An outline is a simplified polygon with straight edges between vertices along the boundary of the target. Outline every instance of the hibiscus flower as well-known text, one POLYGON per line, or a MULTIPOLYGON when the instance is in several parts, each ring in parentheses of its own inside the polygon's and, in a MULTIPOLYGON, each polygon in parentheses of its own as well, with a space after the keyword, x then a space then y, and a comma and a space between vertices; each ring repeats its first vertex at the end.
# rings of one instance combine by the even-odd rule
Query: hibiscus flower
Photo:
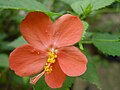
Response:
POLYGON ((30 83, 35 84, 43 75, 45 76, 45 80, 48 86, 52 88, 60 88, 65 80, 67 75, 68 76, 73 76, 73 77, 82 75, 86 70, 87 59, 86 57, 79 49, 72 45, 78 42, 81 38, 83 30, 83 25, 81 21, 78 17, 68 14, 63 15, 59 18, 53 23, 47 15, 41 12, 30 12, 26 17, 21 23, 20 26, 20 30, 24 38, 28 43, 17 48, 13 51, 11 52, 9 60, 10 67, 17 75, 22 77, 27 76, 31 76, 35 75, 34 77, 30 79, 30 83))

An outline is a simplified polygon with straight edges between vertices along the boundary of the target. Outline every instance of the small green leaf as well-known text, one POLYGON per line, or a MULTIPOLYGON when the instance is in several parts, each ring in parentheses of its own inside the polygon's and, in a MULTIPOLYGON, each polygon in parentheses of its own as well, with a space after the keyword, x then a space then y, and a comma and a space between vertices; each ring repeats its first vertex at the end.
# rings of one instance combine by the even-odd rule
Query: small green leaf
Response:
POLYGON ((86 21, 82 21, 84 26, 83 35, 82 33, 82 38, 84 38, 86 33, 87 28, 88 30, 89 25, 86 21))
POLYGON ((8 56, 5 54, 0 54, 0 67, 9 67, 8 60, 8 56))
MULTIPOLYGON (((82 35, 82 41, 85 37, 86 31, 88 29, 89 25, 87 22, 83 21, 82 22, 84 26, 84 29, 82 35)), ((84 50, 83 46, 80 40, 79 44, 79 48, 82 50, 84 50)))
POLYGON ((5 9, 17 9, 21 10, 34 11, 39 11, 44 12, 50 16, 53 15, 57 15, 57 13, 50 12, 48 8, 39 2, 35 0, 0 0, 0 8, 5 9))
MULTIPOLYGON (((82 22, 84 26, 84 28, 82 36, 82 41, 85 37, 86 31, 88 29, 89 25, 87 22, 83 21, 82 22)), ((82 50, 84 50, 81 40, 79 43, 79 48, 82 50)))
POLYGON ((20 37, 19 37, 15 40, 9 44, 7 45, 10 46, 11 46, 15 48, 27 43, 21 35, 20 37))
POLYGON ((120 56, 120 36, 119 35, 105 34, 96 34, 94 35, 92 40, 94 45, 96 46, 94 47, 97 47, 100 51, 109 55, 116 56, 120 56))
MULTIPOLYGON (((69 90, 69 89, 72 85, 75 79, 76 78, 68 77, 67 77, 62 87, 58 89, 52 89, 49 87, 47 85, 44 79, 44 77, 43 77, 36 83, 38 84, 34 85, 34 90, 69 90)), ((59 77, 58 76, 58 78, 59 78, 59 77)))
POLYGON ((82 50, 84 50, 83 44, 80 42, 79 43, 79 48, 82 50))

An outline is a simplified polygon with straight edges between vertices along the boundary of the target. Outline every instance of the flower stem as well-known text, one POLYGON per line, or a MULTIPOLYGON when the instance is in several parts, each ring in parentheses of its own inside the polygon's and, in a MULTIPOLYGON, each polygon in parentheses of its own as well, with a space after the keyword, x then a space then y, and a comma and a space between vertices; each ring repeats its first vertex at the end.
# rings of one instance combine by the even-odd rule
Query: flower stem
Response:
MULTIPOLYGON (((118 40, 112 40, 100 39, 96 39, 95 42, 120 42, 119 38, 118 40)), ((81 41, 82 44, 92 44, 93 43, 92 39, 91 41, 81 41)))
POLYGON ((90 41, 81 41, 82 44, 92 44, 94 42, 90 41))

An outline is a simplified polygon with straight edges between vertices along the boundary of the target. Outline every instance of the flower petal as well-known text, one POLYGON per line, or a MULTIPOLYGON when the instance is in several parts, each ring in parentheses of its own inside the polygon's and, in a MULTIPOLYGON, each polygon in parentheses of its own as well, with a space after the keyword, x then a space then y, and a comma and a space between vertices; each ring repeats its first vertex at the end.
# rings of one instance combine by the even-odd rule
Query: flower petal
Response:
POLYGON ((54 33, 54 37, 55 37, 54 41, 54 45, 57 47, 61 47, 65 46, 72 45, 79 41, 82 35, 83 27, 83 25, 81 21, 78 17, 68 14, 66 14, 62 16, 55 21, 55 24, 54 22, 52 26, 54 33))
POLYGON ((45 76, 45 80, 48 86, 52 88, 58 88, 62 87, 62 85, 64 81, 66 78, 66 76, 62 71, 58 63, 58 61, 56 61, 53 65, 53 71, 49 74, 46 73, 45 76))
POLYGON ((79 49, 73 46, 68 47, 60 48, 60 50, 58 52, 58 61, 61 68, 64 73, 69 76, 79 76, 85 72, 86 70, 87 59, 85 55, 81 52, 80 51, 79 49))
POLYGON ((37 50, 31 46, 29 45, 22 45, 24 46, 20 46, 20 47, 15 49, 10 55, 9 62, 10 68, 15 71, 16 74, 20 76, 31 76, 31 75, 39 73, 42 69, 43 71, 43 66, 45 65, 47 58, 47 52, 42 52, 44 51, 37 50))
POLYGON ((50 27, 52 24, 52 22, 49 17, 45 14, 41 12, 31 12, 31 14, 30 12, 22 22, 20 26, 20 29, 23 36, 29 44, 33 45, 35 47, 40 49, 44 49, 47 48, 48 43, 49 44, 51 36, 51 32, 50 27))

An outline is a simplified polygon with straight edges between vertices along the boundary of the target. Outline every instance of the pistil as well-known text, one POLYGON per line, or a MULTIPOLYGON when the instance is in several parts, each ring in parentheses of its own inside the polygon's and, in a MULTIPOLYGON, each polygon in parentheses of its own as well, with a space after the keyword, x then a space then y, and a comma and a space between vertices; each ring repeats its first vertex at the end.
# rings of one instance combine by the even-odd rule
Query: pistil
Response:
POLYGON ((32 84, 36 84, 37 81, 46 73, 46 74, 50 74, 52 72, 53 68, 52 64, 54 64, 55 63, 57 58, 57 54, 55 50, 52 49, 52 50, 48 52, 48 58, 46 64, 45 63, 44 69, 41 73, 36 76, 34 76, 34 77, 30 79, 30 83, 32 84))

